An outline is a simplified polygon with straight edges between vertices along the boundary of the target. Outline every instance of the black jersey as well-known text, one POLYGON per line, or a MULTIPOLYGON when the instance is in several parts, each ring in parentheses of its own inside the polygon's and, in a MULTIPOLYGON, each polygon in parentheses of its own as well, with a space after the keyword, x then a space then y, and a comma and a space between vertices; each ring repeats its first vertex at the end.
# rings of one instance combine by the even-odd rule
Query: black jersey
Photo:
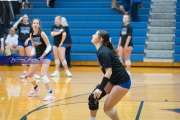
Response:
MULTIPOLYGON (((34 35, 32 32, 32 41, 35 47, 36 51, 36 56, 38 57, 42 56, 45 51, 47 47, 43 39, 42 40, 41 33, 43 31, 39 31, 38 34, 34 35)), ((48 55, 50 53, 49 51, 48 55)))
POLYGON ((29 36, 32 31, 31 24, 30 23, 28 24, 19 23, 17 27, 18 30, 19 28, 19 33, 18 37, 19 35, 18 39, 19 41, 24 42, 25 42, 26 39, 30 37, 31 36, 29 36))
POLYGON ((59 45, 61 41, 62 37, 62 33, 66 31, 65 30, 63 26, 61 25, 58 26, 54 25, 53 27, 52 25, 51 31, 56 32, 57 32, 61 29, 63 29, 63 32, 60 34, 56 36, 54 36, 54 43, 52 44, 57 45, 59 45))
POLYGON ((121 45, 124 49, 126 43, 127 37, 130 36, 131 36, 130 42, 129 42, 128 46, 133 46, 132 39, 132 30, 133 30, 131 25, 129 24, 127 25, 125 25, 121 27, 120 38, 121 36, 121 45))
POLYGON ((0 26, 0 38, 3 38, 4 37, 3 32, 0 26))
POLYGON ((97 53, 97 57, 98 57, 99 64, 103 73, 105 74, 106 73, 105 69, 108 68, 112 68, 112 74, 109 81, 110 82, 113 84, 118 84, 123 83, 129 80, 130 78, 124 67, 118 58, 118 56, 113 53, 110 49, 103 45, 99 48, 99 49, 97 53))

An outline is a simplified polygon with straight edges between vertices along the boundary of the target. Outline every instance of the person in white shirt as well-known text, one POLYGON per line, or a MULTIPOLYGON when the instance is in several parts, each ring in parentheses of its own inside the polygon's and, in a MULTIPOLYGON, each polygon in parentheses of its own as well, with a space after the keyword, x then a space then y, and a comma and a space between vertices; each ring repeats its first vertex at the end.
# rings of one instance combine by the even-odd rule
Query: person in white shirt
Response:
POLYGON ((6 56, 8 56, 12 54, 12 53, 16 53, 18 51, 17 47, 18 41, 18 36, 19 35, 15 34, 15 30, 16 29, 12 28, 10 29, 10 33, 7 37, 6 42, 5 40, 6 45, 5 48, 5 52, 6 56))

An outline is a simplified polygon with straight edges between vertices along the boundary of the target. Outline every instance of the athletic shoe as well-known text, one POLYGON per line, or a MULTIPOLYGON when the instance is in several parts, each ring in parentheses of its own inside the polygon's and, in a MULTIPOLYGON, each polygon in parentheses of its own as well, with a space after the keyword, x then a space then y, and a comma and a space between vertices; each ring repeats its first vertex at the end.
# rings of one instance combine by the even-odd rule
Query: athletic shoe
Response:
POLYGON ((54 100, 54 95, 50 93, 46 94, 48 95, 42 100, 47 101, 54 100))
POLYGON ((34 89, 28 93, 28 96, 33 96, 40 91, 40 88, 36 88, 38 89, 34 89))
POLYGON ((27 78, 27 73, 23 73, 23 76, 22 74, 20 78, 22 79, 27 78))
POLYGON ((59 75, 60 75, 58 71, 54 71, 53 75, 52 73, 51 76, 52 77, 59 77, 59 75))
POLYGON ((69 77, 73 76, 72 75, 69 70, 66 70, 66 75, 69 77))
POLYGON ((41 77, 35 73, 34 76, 36 79, 40 79, 41 77))

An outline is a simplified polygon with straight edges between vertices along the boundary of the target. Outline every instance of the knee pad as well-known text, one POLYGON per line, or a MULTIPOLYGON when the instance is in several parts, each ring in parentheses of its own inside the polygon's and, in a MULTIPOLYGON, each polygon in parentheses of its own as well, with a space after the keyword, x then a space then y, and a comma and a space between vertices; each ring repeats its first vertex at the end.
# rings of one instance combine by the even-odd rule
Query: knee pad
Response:
POLYGON ((60 64, 60 60, 59 59, 55 59, 55 64, 60 64))
POLYGON ((98 110, 99 108, 99 103, 97 98, 96 100, 93 96, 95 95, 93 94, 91 94, 88 99, 90 101, 88 103, 90 111, 91 110, 98 110))
POLYGON ((30 82, 34 82, 36 80, 34 76, 30 78, 29 76, 28 79, 30 82))
POLYGON ((44 84, 49 83, 49 78, 47 76, 43 76, 42 79, 42 80, 44 84))
POLYGON ((67 63, 65 59, 62 61, 61 60, 62 64, 63 65, 67 65, 67 63))
POLYGON ((99 106, 99 101, 97 100, 99 100, 106 95, 106 93, 103 89, 101 96, 97 99, 94 98, 94 94, 92 93, 98 88, 98 84, 91 94, 88 99, 90 101, 88 103, 90 111, 91 110, 98 110, 99 106))
POLYGON ((111 110, 107 111, 105 111, 105 114, 110 117, 115 114, 115 109, 112 108, 111 110))
POLYGON ((127 60, 125 61, 126 65, 130 66, 131 65, 131 61, 129 60, 127 60))

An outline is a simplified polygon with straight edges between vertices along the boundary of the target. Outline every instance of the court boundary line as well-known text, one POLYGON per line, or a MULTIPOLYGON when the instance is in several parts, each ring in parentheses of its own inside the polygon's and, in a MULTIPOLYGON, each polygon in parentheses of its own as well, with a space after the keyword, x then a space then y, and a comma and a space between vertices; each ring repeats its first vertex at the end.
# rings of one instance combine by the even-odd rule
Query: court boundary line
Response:
MULTIPOLYGON (((63 99, 58 100, 43 105, 30 111, 31 111, 24 115, 20 120, 27 120, 27 117, 30 114, 36 111, 38 111, 38 110, 42 110, 42 109, 49 108, 49 107, 53 107, 53 106, 49 106, 49 107, 44 107, 47 105, 51 104, 59 101, 65 100, 71 98, 79 97, 79 96, 87 95, 87 94, 91 94, 91 93, 78 94, 78 95, 71 96, 63 99)), ((166 102, 166 101, 147 101, 145 100, 143 101, 143 104, 141 100, 141 104, 140 104, 141 107, 141 104, 143 105, 144 101, 146 101, 146 102, 166 102)), ((121 100, 121 101, 140 101, 140 100, 121 100)), ((135 86, 130 88, 146 87, 145 86, 135 86)), ((67 105, 67 104, 72 104, 72 103, 67 103, 67 104, 54 105, 54 106, 67 105)), ((77 104, 77 103, 85 103, 85 102, 76 102, 76 103, 73 103, 73 104, 77 104)), ((180 102, 180 101, 168 101, 168 102, 180 102)), ((162 85, 171 85, 171 84, 162 84, 162 85)), ((179 87, 180 83, 179 84, 178 83, 173 85, 177 85, 178 84, 179 87)), ((158 85, 150 85, 150 86, 158 86, 158 85)), ((100 102, 104 102, 104 101, 100 101, 100 102)), ((139 118, 137 120, 139 120, 139 118)), ((136 117, 138 117, 136 116, 136 117)), ((142 108, 141 108, 142 109, 142 108)), ((139 110, 138 110, 139 111, 139 110)))
POLYGON ((137 114, 135 120, 139 120, 140 115, 143 107, 144 101, 141 101, 140 104, 137 114))

